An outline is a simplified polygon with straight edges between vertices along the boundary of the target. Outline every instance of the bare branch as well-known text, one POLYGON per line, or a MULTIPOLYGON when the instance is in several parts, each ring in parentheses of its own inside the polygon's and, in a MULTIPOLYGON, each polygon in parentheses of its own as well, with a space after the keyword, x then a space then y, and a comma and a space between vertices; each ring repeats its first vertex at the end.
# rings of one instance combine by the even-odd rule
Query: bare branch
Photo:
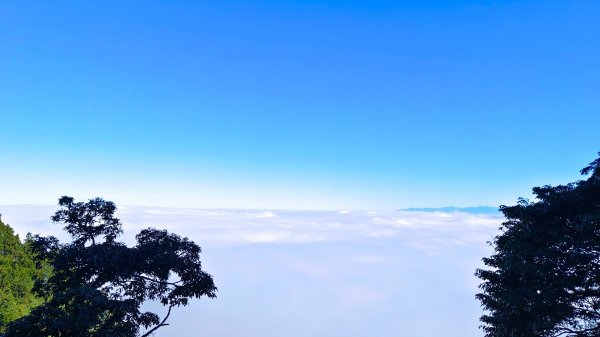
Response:
POLYGON ((150 335, 159 328, 163 326, 167 326, 170 325, 165 323, 169 316, 173 307, 173 305, 170 305, 167 313, 163 320, 157 325, 151 329, 141 336, 139 337, 146 337, 150 335))

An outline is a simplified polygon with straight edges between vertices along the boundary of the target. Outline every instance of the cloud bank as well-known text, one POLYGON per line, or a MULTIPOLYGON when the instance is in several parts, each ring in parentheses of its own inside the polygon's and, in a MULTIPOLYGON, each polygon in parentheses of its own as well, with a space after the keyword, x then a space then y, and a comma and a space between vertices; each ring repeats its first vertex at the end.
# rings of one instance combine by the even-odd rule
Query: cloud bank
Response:
MULTIPOLYGON (((135 233, 148 226, 162 228, 190 238, 202 246, 204 268, 213 275, 219 288, 218 299, 197 301, 187 308, 181 308, 174 313, 172 325, 162 331, 160 336, 197 335, 224 336, 357 336, 480 336, 478 317, 483 313, 474 298, 478 281, 473 275, 475 269, 481 266, 480 259, 490 253, 490 247, 485 243, 493 238, 502 220, 500 214, 489 212, 464 212, 455 209, 442 211, 437 210, 359 211, 350 210, 320 211, 189 209, 137 207, 121 207, 117 214, 124 223, 125 240, 131 242, 135 233)), ((5 221, 23 235, 27 232, 50 234, 60 234, 60 228, 48 219, 57 207, 25 206, 0 206, 5 221)))

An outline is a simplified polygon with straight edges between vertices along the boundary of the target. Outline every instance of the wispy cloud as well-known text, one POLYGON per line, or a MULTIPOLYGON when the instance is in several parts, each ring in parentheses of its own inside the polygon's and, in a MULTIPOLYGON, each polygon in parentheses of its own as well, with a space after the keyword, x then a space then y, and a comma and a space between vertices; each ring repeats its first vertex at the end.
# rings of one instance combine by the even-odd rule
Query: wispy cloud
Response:
MULTIPOLYGON (((195 209, 136 207, 121 207, 116 215, 121 218, 126 232, 137 232, 140 228, 151 227, 163 228, 188 236, 201 242, 208 242, 214 244, 242 244, 266 242, 273 243, 299 243, 356 241, 378 238, 396 239, 408 242, 435 236, 442 236, 444 243, 427 243, 433 246, 443 246, 475 244, 490 238, 490 230, 497 228, 501 221, 500 215, 478 214, 455 211, 451 212, 431 211, 315 211, 195 209)), ((4 213, 4 219, 20 232, 38 232, 46 234, 59 232, 59 228, 50 222, 50 216, 57 207, 25 205, 21 206, 1 206, 4 213)))
POLYGON ((501 221, 500 215, 476 214, 461 212, 397 211, 378 212, 370 211, 310 211, 258 210, 254 211, 242 210, 161 209, 140 207, 130 207, 120 210, 118 215, 122 218, 127 230, 136 231, 146 226, 162 227, 187 235, 201 242, 208 242, 212 244, 289 243, 338 242, 368 240, 376 238, 398 240, 411 244, 432 248, 445 246, 474 244, 484 242, 490 238, 490 230, 497 228, 501 221))

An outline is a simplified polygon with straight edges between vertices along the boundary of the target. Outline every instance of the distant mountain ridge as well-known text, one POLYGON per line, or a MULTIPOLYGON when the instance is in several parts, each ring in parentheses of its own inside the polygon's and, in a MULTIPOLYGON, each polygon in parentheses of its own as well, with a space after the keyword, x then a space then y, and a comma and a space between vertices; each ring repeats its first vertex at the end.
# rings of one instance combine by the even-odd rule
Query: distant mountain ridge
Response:
POLYGON ((488 214, 499 215, 501 214, 498 207, 485 206, 467 207, 459 207, 447 206, 449 207, 431 208, 412 208, 398 209, 397 211, 427 212, 462 212, 474 214, 488 214))

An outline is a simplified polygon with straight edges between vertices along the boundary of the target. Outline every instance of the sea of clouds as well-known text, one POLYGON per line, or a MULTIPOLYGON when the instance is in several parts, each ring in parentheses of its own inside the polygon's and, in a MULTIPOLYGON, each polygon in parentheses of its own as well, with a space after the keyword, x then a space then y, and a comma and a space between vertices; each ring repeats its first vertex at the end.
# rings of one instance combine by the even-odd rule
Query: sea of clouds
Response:
MULTIPOLYGON (((487 242, 494 238, 502 221, 501 214, 476 208, 466 209, 371 211, 340 210, 328 211, 189 209, 145 207, 120 207, 117 214, 124 224, 124 242, 134 243, 134 234, 147 227, 163 228, 193 240, 203 247, 203 268, 213 275, 219 290, 217 299, 196 301, 188 307, 178 309, 173 315, 172 324, 159 332, 158 336, 178 336, 182 335, 270 337, 290 336, 374 336, 481 336, 478 319, 482 312, 475 296, 479 282, 473 275, 475 269, 482 266, 480 259, 493 251, 487 242)), ((22 205, 18 206, 0 206, 3 220, 22 236, 29 232, 68 238, 49 219, 57 207, 22 205)))

